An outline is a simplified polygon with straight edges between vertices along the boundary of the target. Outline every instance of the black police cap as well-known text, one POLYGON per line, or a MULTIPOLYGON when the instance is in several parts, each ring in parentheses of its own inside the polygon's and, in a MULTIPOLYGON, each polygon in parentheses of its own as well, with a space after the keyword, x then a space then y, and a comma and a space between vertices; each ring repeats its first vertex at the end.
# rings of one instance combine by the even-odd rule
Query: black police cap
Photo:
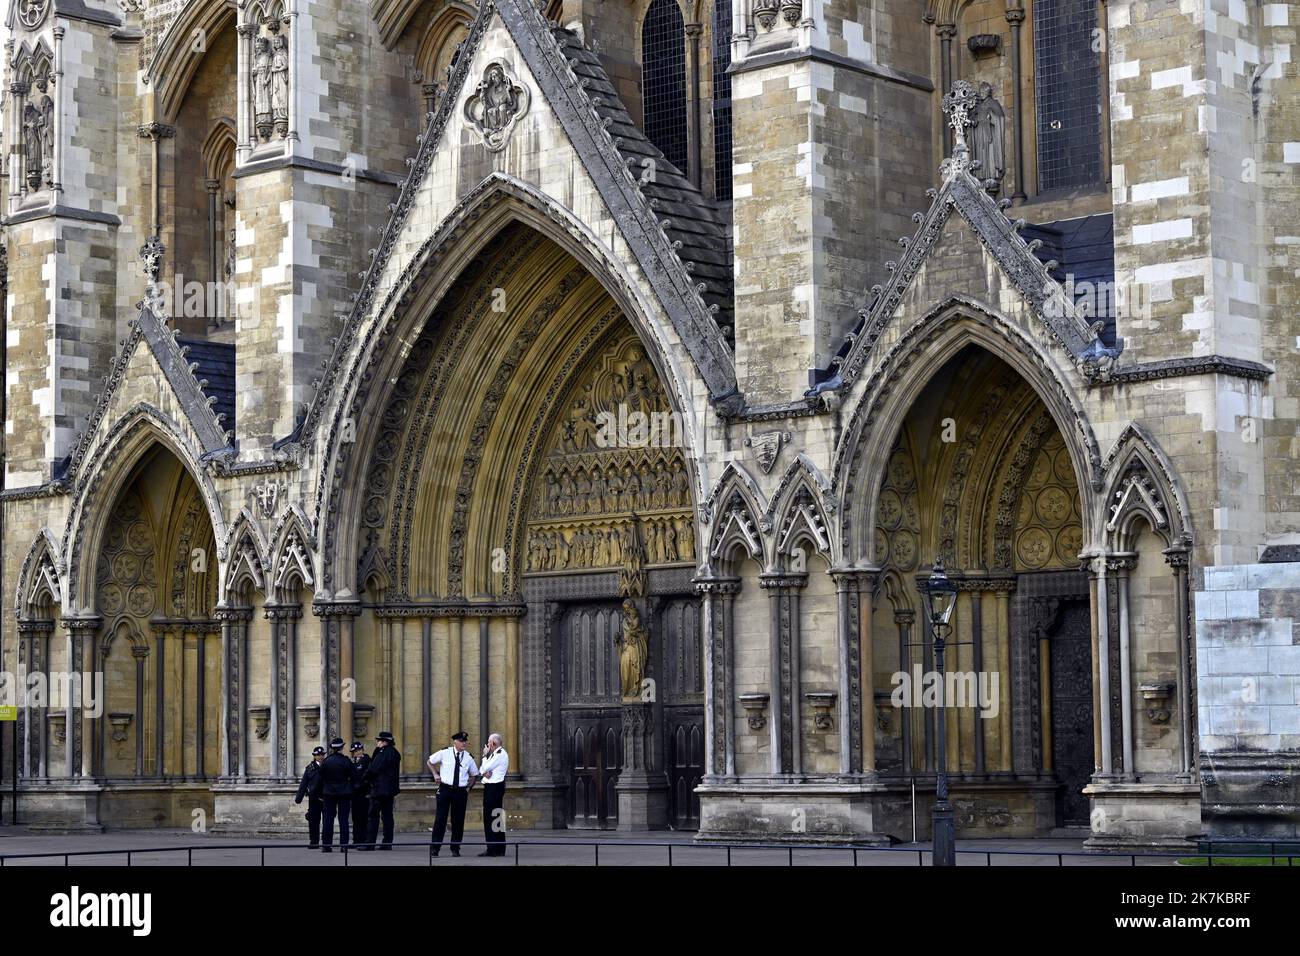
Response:
POLYGON ((376 739, 391 742, 395 740, 391 732, 387 731, 383 731, 378 734, 376 739))
POLYGON ((325 755, 326 751, 325 748, 320 746, 316 746, 312 752, 313 756, 325 755))
POLYGON ((351 752, 364 751, 364 744, 359 741, 354 741, 351 746, 350 749, 351 752))
POLYGON ((336 750, 341 750, 345 746, 345 742, 340 738, 335 738, 330 741, 330 748, 336 750))
POLYGON ((460 731, 452 735, 451 740, 466 742, 470 739, 468 735, 465 731, 460 731))

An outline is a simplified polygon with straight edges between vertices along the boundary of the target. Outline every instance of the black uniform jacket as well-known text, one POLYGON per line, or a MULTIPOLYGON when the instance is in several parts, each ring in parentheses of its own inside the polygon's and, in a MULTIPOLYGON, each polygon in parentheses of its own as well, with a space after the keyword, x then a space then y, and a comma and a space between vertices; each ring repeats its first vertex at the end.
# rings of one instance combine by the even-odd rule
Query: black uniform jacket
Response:
POLYGON ((378 748, 372 756, 365 778, 370 785, 370 797, 395 797, 400 791, 399 780, 401 756, 395 747, 390 746, 378 748))
POLYGON ((356 775, 356 782, 354 792, 354 797, 363 797, 369 794, 370 785, 366 778, 366 775, 371 762, 371 756, 362 754, 354 763, 356 775))
POLYGON ((305 769, 295 799, 295 803, 301 803, 305 795, 315 800, 320 798, 322 793, 322 780, 320 772, 320 766, 313 759, 305 769))
POLYGON ((322 795, 328 797, 352 797, 355 783, 355 768, 350 758, 336 752, 326 757, 321 766, 322 795))

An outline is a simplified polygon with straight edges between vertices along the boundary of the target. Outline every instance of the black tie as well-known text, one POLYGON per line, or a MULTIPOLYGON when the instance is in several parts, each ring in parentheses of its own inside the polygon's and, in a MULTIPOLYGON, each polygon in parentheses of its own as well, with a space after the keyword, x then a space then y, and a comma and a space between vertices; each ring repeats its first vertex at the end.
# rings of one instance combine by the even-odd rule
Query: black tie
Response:
POLYGON ((459 776, 462 752, 458 750, 456 752, 455 761, 454 776, 452 786, 459 787, 459 776))

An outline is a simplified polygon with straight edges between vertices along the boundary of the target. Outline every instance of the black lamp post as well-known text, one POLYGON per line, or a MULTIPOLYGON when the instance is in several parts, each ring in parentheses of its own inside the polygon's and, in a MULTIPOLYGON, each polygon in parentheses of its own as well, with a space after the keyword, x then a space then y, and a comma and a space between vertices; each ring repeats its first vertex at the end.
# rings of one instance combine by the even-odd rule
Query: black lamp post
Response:
POLYGON ((956 601, 957 587, 947 578, 941 559, 934 563, 927 585, 936 669, 940 685, 937 737, 938 764, 937 769, 936 800, 932 812, 932 866, 955 866, 955 830, 952 810, 949 799, 946 752, 946 722, 945 637, 956 601))

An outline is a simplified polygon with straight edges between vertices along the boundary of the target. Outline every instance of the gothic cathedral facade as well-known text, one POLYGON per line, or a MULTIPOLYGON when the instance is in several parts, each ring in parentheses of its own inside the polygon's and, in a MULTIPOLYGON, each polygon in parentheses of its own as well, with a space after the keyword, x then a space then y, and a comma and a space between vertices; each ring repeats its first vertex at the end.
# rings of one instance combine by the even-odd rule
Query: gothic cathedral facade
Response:
POLYGON ((1097 850, 1171 845, 1202 833, 1297 834, 1300 808, 1300 403, 1288 383, 1300 366, 1300 11, 1295 4, 1228 0, 111 0, 10 0, 4 116, 4 455, 0 669, 17 721, 3 724, 5 801, 15 746, 17 813, 28 824, 64 830, 167 826, 275 834, 301 826, 291 795, 313 745, 391 730, 406 756, 400 824, 423 827, 433 810, 423 759, 456 731, 503 734, 513 756, 507 803, 514 828, 683 829, 703 840, 924 840, 940 763, 949 768, 959 835, 1077 835, 1097 850), (939 565, 958 589, 951 622, 936 634, 929 580, 939 565), (936 676, 935 639, 947 635, 948 667, 936 676))

